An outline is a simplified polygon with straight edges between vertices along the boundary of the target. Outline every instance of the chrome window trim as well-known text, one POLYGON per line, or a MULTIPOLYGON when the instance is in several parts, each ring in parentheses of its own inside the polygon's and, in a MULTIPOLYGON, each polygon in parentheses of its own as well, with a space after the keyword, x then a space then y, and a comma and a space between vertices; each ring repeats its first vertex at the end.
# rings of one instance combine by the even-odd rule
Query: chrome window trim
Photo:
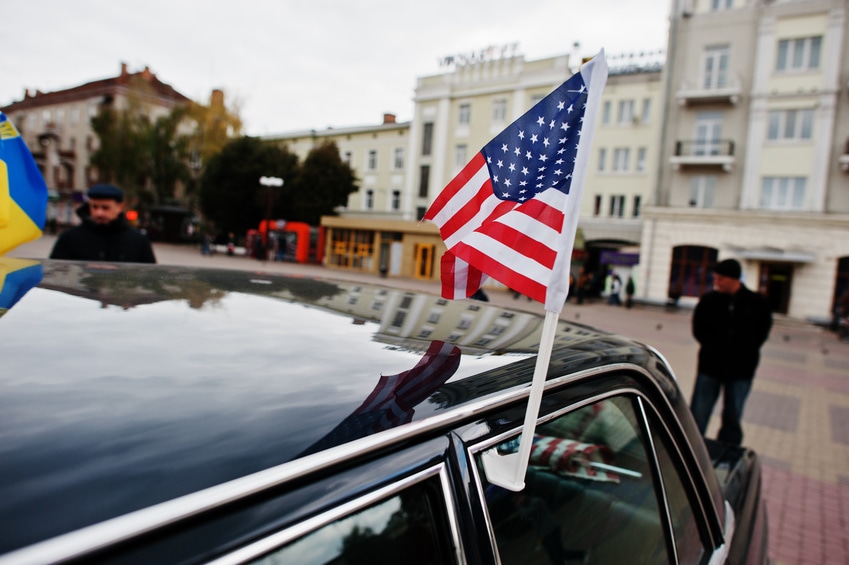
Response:
MULTIPOLYGON (((675 532, 669 507, 669 501, 663 474, 657 454, 656 447, 652 434, 652 429, 649 424, 648 417, 642 396, 636 397, 639 413, 638 415, 642 429, 649 447, 652 467, 660 484, 662 511, 664 519, 664 528, 666 535, 668 550, 671 546, 671 554, 670 556, 675 564, 679 563, 675 532)), ((691 482, 692 478, 688 477, 691 482)))
POLYGON ((456 510, 450 497, 450 483, 448 479, 446 465, 441 463, 371 492, 304 521, 275 533, 212 561, 207 565, 240 565, 264 556, 308 534, 371 505, 399 493, 409 487, 438 475, 445 503, 457 563, 462 563, 462 548, 459 544, 460 538, 455 515, 456 510))
POLYGON ((35 563, 50 563, 77 558, 217 508, 341 463, 446 427, 451 427, 480 413, 501 407, 529 395, 529 383, 490 396, 427 419, 382 432, 336 447, 145 508, 45 540, 0 556, 0 565, 27 565, 35 563))
MULTIPOLYGON (((529 396, 531 383, 525 383, 426 419, 382 432, 342 445, 167 501, 45 540, 0 556, 0 565, 28 565, 34 563, 51 563, 80 557, 217 508, 341 463, 443 428, 451 427, 485 412, 496 410, 529 396)), ((545 381, 545 391, 600 374, 621 370, 651 375, 644 367, 630 363, 614 363, 573 373, 545 381)), ((653 383, 664 399, 666 395, 657 383, 653 383)))

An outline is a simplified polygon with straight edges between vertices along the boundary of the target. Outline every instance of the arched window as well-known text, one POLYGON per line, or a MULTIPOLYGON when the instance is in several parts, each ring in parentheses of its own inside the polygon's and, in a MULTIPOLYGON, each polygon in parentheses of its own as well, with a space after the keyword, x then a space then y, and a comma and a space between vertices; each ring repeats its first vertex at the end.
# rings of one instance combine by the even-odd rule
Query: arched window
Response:
POLYGON ((712 288, 712 270, 717 260, 718 253, 717 249, 703 246, 684 246, 673 247, 672 254, 670 277, 668 294, 672 298, 677 298, 683 296, 699 297, 712 288))

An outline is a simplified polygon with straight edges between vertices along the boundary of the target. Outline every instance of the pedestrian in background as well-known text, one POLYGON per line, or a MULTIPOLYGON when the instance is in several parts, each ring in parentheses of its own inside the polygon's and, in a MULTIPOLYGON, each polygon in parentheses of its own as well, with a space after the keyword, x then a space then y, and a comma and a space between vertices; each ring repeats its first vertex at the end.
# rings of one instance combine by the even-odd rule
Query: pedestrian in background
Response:
POLYGON ((621 305, 621 299, 620 295, 622 288, 622 284, 620 276, 618 274, 614 273, 611 280, 609 293, 608 304, 617 306, 621 305))
POLYGON ((76 211, 82 223, 61 233, 55 243, 49 258, 56 259, 125 262, 152 263, 156 261, 150 242, 146 236, 131 227, 123 211, 124 193, 119 187, 109 184, 99 184, 91 187, 87 193, 88 201, 76 211))
POLYGON ((630 309, 633 304, 633 296, 635 293, 635 284, 632 276, 629 276, 625 286, 626 299, 625 304, 626 308, 630 309))
POLYGON ((708 422, 721 390, 723 391, 723 403, 721 425, 718 435, 718 440, 740 446, 743 436, 741 421, 744 408, 759 361, 760 348, 767 339, 772 325, 772 315, 765 297, 746 288, 741 281, 741 264, 733 259, 727 259, 717 264, 714 270, 714 289, 703 296, 695 308, 692 320, 692 332, 699 344, 697 376, 691 403, 691 410, 700 431, 704 436, 708 422))

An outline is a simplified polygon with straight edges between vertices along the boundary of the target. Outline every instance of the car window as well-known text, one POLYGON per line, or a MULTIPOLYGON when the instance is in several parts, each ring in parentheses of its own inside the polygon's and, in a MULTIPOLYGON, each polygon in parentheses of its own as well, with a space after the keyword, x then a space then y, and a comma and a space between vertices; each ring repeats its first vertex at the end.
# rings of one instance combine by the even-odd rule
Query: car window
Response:
POLYGON ((329 521, 317 519, 324 524, 249 563, 266 565, 289 564, 296 563, 300 565, 345 563, 353 565, 390 564, 402 563, 416 565, 456 563, 455 545, 452 541, 442 485, 437 476, 411 485, 396 493, 329 521))
MULTIPOLYGON (((476 454, 476 462, 501 563, 528 565, 571 562, 594 563, 668 562, 667 545, 645 439, 637 419, 633 402, 627 397, 616 397, 597 402, 564 415, 537 427, 523 491, 513 492, 488 483, 483 472, 484 451, 476 454)), ((502 453, 514 451, 519 447, 517 437, 490 448, 502 453)))

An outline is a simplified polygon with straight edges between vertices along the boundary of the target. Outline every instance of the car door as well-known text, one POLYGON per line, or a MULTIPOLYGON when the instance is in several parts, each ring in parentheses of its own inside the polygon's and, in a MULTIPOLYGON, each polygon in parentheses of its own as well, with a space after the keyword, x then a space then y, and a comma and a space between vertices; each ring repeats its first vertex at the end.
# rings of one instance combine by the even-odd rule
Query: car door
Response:
POLYGON ((573 384, 547 394, 542 401, 546 413, 538 420, 523 491, 513 492, 490 483, 486 477, 486 459, 517 450, 521 426, 515 408, 489 417, 491 436, 479 442, 469 441, 481 428, 465 430, 469 457, 476 483, 481 516, 497 563, 528 565, 558 563, 707 563, 721 544, 712 533, 712 522, 717 520, 697 483, 699 475, 686 451, 690 445, 679 445, 667 424, 662 421, 673 413, 666 407, 658 407, 652 402, 663 397, 647 393, 640 383, 623 373, 593 376, 593 386, 573 384))

